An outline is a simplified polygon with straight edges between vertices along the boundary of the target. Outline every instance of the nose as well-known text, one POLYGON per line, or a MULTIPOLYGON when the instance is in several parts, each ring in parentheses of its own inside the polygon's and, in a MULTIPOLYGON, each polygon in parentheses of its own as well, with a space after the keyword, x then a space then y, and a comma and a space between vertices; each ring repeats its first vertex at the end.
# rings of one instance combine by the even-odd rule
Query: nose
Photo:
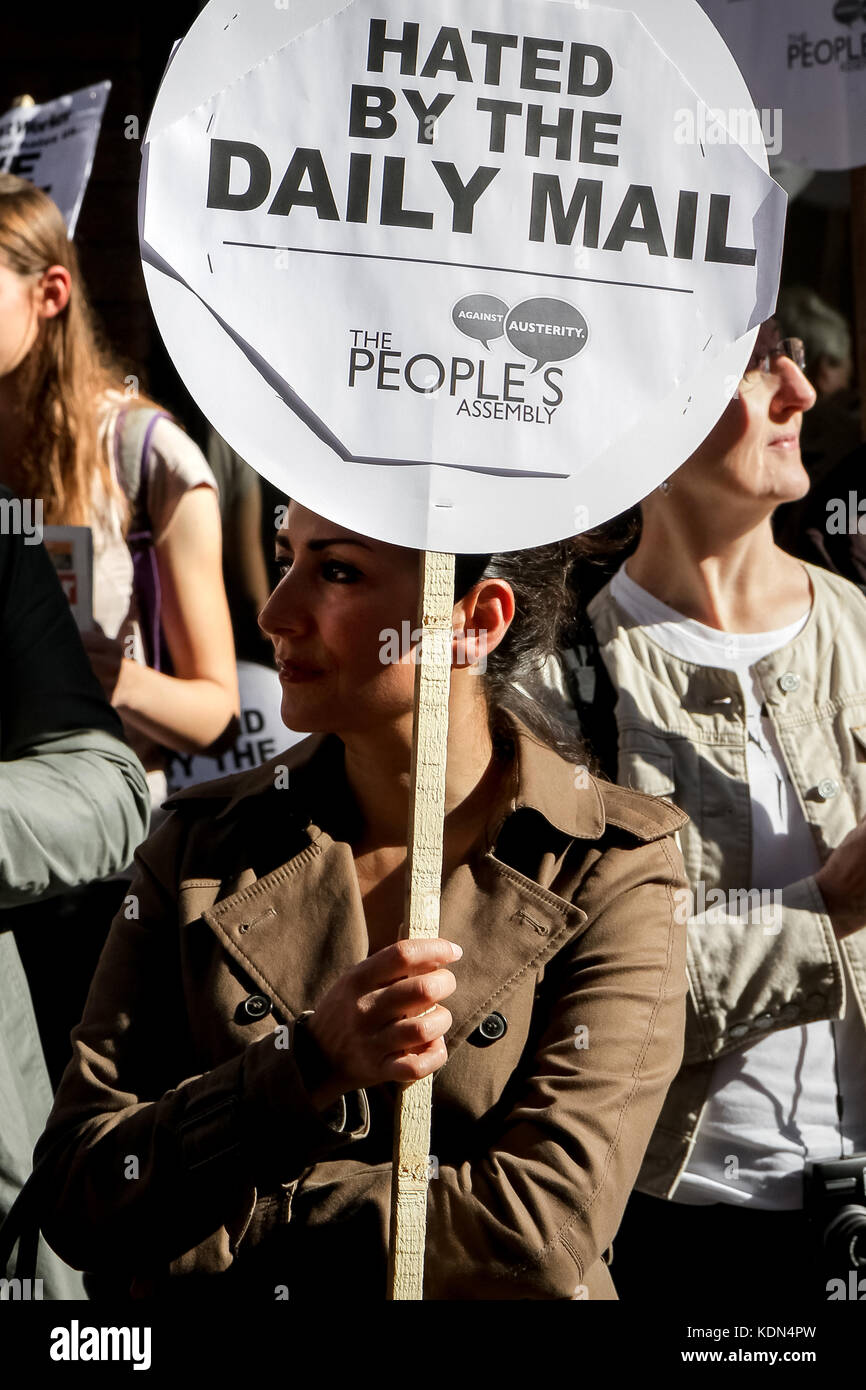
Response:
POLYGON ((777 388, 771 403, 771 414, 773 418, 784 422, 793 414, 811 409, 816 402, 817 393, 800 368, 789 357, 781 356, 775 360, 773 373, 778 383, 777 388))
POLYGON ((279 633, 300 633, 307 623, 301 592, 301 586, 292 571, 288 572, 279 581, 257 618, 258 625, 263 633, 274 642, 279 633))

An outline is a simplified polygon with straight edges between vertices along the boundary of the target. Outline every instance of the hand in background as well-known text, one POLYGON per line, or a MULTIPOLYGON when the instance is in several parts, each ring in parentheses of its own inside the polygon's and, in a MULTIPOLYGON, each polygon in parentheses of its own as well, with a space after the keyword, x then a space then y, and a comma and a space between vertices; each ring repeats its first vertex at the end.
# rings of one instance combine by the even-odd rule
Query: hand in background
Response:
POLYGON ((123 645, 117 638, 109 638, 98 626, 81 632, 81 638, 94 672, 111 704, 116 707, 124 703, 125 690, 128 678, 126 669, 137 664, 124 655, 123 645))
POLYGON ((836 936, 841 939, 866 926, 866 818, 852 830, 832 853, 815 877, 831 918, 836 936))

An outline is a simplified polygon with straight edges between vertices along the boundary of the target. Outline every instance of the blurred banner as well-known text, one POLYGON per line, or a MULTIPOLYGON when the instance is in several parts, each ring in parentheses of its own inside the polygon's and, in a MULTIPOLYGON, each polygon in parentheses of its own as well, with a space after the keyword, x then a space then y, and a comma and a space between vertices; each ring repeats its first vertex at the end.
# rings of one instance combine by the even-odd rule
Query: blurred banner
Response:
POLYGON ((29 180, 48 194, 59 207, 67 223, 68 235, 72 238, 90 174, 103 115, 111 84, 106 81, 60 97, 41 105, 14 107, 0 118, 0 172, 8 172, 29 180))
POLYGON ((291 730, 283 724, 280 713, 282 689, 277 672, 272 668, 245 661, 238 661, 237 666, 241 702, 240 731, 234 745, 218 757, 172 754, 167 769, 168 792, 172 794, 189 786, 259 766, 308 736, 291 730))
POLYGON ((699 0, 703 8, 728 45, 747 82, 756 107, 760 110, 770 154, 781 154, 787 161, 819 170, 848 169, 866 164, 866 0, 699 0))

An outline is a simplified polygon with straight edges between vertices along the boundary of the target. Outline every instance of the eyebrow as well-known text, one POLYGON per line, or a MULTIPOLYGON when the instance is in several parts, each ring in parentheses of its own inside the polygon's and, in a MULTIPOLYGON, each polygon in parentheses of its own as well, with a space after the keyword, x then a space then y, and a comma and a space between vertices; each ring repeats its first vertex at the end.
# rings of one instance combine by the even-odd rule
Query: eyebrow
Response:
MULTIPOLYGON (((372 547, 364 541, 347 537, 338 536, 329 538, 311 540, 306 543, 309 550, 314 551, 320 551, 332 545, 352 545, 372 551, 372 547)), ((276 538, 276 542, 290 548, 291 544, 285 532, 278 532, 276 538)))

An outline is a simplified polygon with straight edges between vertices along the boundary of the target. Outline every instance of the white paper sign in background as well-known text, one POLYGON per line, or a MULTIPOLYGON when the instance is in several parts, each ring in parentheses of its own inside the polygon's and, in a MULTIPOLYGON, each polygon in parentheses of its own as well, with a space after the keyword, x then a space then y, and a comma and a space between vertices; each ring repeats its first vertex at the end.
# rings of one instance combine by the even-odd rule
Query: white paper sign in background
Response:
POLYGON ((64 216, 69 237, 73 236, 92 165, 103 114, 111 86, 108 80, 39 105, 13 108, 0 118, 0 172, 8 172, 27 179, 49 194, 64 216))
POLYGON ((819 170, 844 170, 866 164, 866 0, 701 0, 702 6, 727 43, 740 66, 756 106, 767 113, 764 124, 780 147, 772 150, 788 161, 819 170), (781 123, 770 113, 782 111, 781 123))
MULTIPOLYGON (((547 0, 447 0, 432 10, 420 0, 354 0, 340 8, 319 5, 320 21, 293 28, 290 5, 283 37, 253 65, 223 83, 190 111, 161 121, 160 104, 177 107, 185 47, 196 42, 208 61, 219 48, 218 25, 192 31, 171 63, 149 128, 143 182, 142 255, 158 321, 181 374, 215 427, 258 469, 308 506, 371 535, 430 549, 484 550, 537 544, 594 525, 643 496, 687 455, 670 457, 692 398, 682 390, 717 362, 716 418, 731 390, 729 349, 773 311, 786 202, 761 161, 730 137, 682 140, 683 111, 701 112, 703 101, 638 16, 613 4, 582 8, 547 0), (614 477, 598 473, 648 420, 669 402, 666 458, 650 443, 617 459, 614 477)), ((249 0, 224 25, 225 43, 239 38, 243 24, 274 26, 272 6, 249 0)), ((727 52, 702 14, 704 40, 730 68, 727 52)), ((706 411, 697 411, 692 449, 706 433, 706 411)))
POLYGON ((257 767, 308 736, 287 729, 281 718, 282 687, 277 671, 257 663, 240 660, 237 664, 240 699, 240 732, 232 747, 218 757, 172 754, 169 760, 166 773, 169 793, 173 794, 186 787, 257 767))

